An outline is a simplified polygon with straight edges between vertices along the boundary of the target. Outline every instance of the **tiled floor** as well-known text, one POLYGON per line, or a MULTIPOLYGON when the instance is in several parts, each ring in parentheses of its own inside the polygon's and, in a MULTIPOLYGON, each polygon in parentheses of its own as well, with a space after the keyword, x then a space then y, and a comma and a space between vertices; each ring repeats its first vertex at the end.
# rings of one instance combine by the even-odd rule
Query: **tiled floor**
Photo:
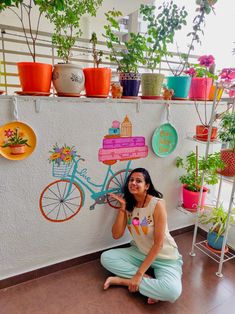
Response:
POLYGON ((101 266, 98 260, 87 263, 12 287, 0 290, 0 314, 6 314, 98 314, 125 314, 129 313, 134 314, 152 313, 169 314, 219 314, 234 313, 235 303, 235 259, 229 261, 224 264, 223 270, 224 278, 218 278, 215 274, 219 265, 196 249, 197 257, 192 257, 187 253, 191 250, 192 233, 189 232, 175 237, 184 260, 183 292, 180 298, 173 304, 166 302, 160 302, 154 305, 146 305, 146 298, 138 294, 131 294, 125 287, 112 287, 106 291, 103 291, 102 286, 104 281, 108 274, 101 266))

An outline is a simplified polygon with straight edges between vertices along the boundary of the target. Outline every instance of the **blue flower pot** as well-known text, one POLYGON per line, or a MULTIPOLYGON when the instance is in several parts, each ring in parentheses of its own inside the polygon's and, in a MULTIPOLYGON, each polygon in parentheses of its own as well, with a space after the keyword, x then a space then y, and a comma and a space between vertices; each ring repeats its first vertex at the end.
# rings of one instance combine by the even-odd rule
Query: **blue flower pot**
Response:
POLYGON ((190 87, 191 81, 191 77, 189 76, 171 76, 167 77, 167 88, 169 89, 173 89, 174 91, 173 99, 179 98, 183 99, 187 99, 190 87))
POLYGON ((217 233, 213 231, 211 232, 209 231, 207 235, 207 237, 208 245, 213 248, 220 251, 222 250, 222 246, 224 237, 222 234, 217 240, 217 235, 218 235, 217 233))
POLYGON ((129 96, 134 97, 138 96, 141 80, 141 74, 137 73, 120 73, 119 75, 119 79, 120 83, 123 88, 123 92, 122 96, 129 96))

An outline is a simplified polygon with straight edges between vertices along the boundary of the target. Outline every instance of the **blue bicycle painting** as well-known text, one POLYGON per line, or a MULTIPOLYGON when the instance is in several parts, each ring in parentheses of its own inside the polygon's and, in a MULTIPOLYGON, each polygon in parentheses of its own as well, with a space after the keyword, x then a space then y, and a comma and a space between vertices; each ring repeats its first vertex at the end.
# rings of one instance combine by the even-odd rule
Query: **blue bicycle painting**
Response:
POLYGON ((86 190, 90 191, 90 197, 95 201, 90 207, 91 211, 95 208, 96 204, 108 204, 114 208, 119 208, 119 202, 111 197, 109 193, 121 194, 124 185, 129 173, 131 172, 131 162, 133 159, 144 158, 148 155, 148 148, 145 144, 145 138, 141 136, 133 137, 129 131, 131 123, 126 115, 120 132, 120 123, 115 120, 109 130, 109 134, 104 137, 103 142, 103 146, 99 150, 97 159, 108 167, 103 180, 99 183, 93 181, 89 175, 87 168, 82 168, 80 163, 86 160, 79 155, 73 147, 69 147, 65 145, 61 148, 56 144, 51 152, 50 161, 52 164, 52 173, 54 177, 58 177, 59 179, 47 185, 40 195, 39 205, 42 215, 48 220, 52 222, 63 222, 72 218, 78 213, 85 202, 86 190), (111 168, 118 161, 127 162, 126 167, 116 172, 111 168))
POLYGON ((87 168, 79 168, 80 163, 86 160, 79 156, 68 168, 61 166, 59 172, 56 172, 56 168, 53 163, 53 176, 58 176, 62 178, 49 184, 42 192, 40 198, 40 209, 44 217, 48 220, 54 222, 63 222, 72 218, 78 213, 85 202, 85 188, 91 193, 91 198, 95 201, 90 207, 91 211, 94 209, 96 204, 104 204, 108 203, 111 207, 118 208, 118 202, 110 197, 109 197, 108 193, 115 193, 119 194, 122 193, 122 188, 130 170, 131 161, 129 160, 125 169, 120 170, 115 173, 112 169, 112 165, 108 166, 104 179, 101 183, 94 183, 88 175, 87 168))

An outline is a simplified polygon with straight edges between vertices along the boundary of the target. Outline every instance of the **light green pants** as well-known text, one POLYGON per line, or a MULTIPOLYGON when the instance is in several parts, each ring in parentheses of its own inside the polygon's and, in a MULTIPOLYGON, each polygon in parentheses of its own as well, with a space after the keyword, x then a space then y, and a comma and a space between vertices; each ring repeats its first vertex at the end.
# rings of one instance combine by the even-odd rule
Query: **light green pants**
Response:
MULTIPOLYGON (((178 260, 173 260, 157 259, 152 263, 151 268, 153 268, 154 272, 156 278, 147 278, 143 277, 139 287, 139 291, 142 295, 158 300, 164 301, 175 302, 179 297, 181 293, 182 289, 182 284, 181 280, 182 272, 182 263, 183 265, 181 255, 178 260)), ((101 262, 102 266, 114 274, 120 277, 125 278, 130 278, 134 276, 142 263, 147 256, 139 251, 137 247, 131 246, 132 247, 124 248, 112 249, 104 252, 101 256, 101 262)))

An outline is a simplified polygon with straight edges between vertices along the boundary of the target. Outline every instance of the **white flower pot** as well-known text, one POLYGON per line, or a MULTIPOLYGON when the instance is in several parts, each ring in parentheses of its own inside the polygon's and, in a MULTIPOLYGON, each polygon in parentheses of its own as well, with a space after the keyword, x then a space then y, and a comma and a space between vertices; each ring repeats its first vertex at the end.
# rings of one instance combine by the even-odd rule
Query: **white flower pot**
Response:
POLYGON ((84 90, 84 83, 85 81, 83 71, 78 65, 72 64, 68 63, 70 64, 56 64, 54 67, 52 77, 53 84, 57 92, 58 96, 69 95, 74 96, 72 95, 76 96, 80 95, 81 91, 84 90))

